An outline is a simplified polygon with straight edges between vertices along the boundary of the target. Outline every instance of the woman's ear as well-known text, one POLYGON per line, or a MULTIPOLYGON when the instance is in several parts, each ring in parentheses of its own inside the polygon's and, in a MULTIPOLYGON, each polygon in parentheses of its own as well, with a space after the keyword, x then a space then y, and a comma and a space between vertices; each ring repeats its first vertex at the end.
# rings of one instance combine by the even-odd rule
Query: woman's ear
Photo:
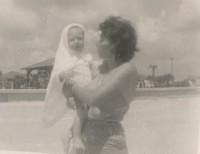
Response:
POLYGON ((118 56, 116 53, 116 47, 112 44, 111 43, 109 49, 111 56, 113 56, 115 58, 119 57, 118 56))
POLYGON ((116 49, 115 45, 111 43, 109 43, 110 48, 110 52, 111 51, 114 53, 116 49))

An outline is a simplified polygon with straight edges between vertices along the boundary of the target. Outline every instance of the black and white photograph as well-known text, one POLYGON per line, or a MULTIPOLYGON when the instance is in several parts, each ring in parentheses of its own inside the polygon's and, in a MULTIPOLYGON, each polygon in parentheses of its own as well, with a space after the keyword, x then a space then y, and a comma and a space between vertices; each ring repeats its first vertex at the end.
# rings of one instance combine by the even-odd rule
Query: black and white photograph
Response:
POLYGON ((0 154, 200 154, 200 14, 200 0, 194 0, 92 0, 0 0, 0 154))

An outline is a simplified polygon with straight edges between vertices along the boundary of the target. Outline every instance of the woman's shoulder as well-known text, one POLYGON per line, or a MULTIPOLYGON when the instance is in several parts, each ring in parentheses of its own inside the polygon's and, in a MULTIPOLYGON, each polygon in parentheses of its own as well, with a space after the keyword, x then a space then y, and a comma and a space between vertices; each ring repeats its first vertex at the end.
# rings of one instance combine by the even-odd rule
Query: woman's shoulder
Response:
POLYGON ((136 62, 133 62, 132 60, 123 64, 119 67, 120 73, 122 76, 127 77, 137 77, 138 73, 135 63, 136 62))
POLYGON ((138 78, 138 72, 136 66, 136 64, 132 61, 125 63, 125 65, 126 65, 124 70, 125 70, 123 75, 126 76, 122 79, 125 79, 121 82, 123 83, 121 86, 122 94, 123 94, 125 99, 130 103, 132 100, 134 96, 134 92, 137 84, 138 78))
POLYGON ((127 68, 131 75, 138 75, 137 67, 136 66, 135 62, 131 60, 132 61, 128 62, 128 68, 127 68))

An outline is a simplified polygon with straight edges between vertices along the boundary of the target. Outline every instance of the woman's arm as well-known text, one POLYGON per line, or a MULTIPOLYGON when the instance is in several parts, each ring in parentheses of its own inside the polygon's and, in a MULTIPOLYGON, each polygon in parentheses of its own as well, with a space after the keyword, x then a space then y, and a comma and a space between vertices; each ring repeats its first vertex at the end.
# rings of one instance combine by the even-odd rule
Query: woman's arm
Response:
POLYGON ((73 68, 65 70, 64 70, 58 73, 57 74, 60 82, 64 82, 70 79, 73 75, 73 68))
POLYGON ((112 73, 110 77, 106 79, 102 86, 98 87, 98 89, 92 90, 91 90, 86 87, 81 87, 77 85, 74 85, 73 88, 73 96, 79 101, 86 104, 91 105, 89 106, 93 105, 106 102, 104 101, 106 100, 110 101, 109 100, 120 95, 123 89, 126 88, 127 84, 132 84, 131 81, 137 80, 137 71, 133 64, 130 62, 131 63, 126 63, 116 68, 118 70, 112 70, 115 72, 111 72, 108 74, 112 73))

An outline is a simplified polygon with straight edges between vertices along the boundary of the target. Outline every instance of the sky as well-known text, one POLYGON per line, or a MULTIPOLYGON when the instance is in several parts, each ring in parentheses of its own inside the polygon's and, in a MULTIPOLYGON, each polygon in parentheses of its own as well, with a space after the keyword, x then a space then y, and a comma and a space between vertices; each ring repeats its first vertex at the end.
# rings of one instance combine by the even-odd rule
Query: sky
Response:
POLYGON ((157 73, 160 74, 170 73, 170 58, 173 58, 174 74, 177 79, 183 79, 189 76, 200 76, 200 59, 200 0, 175 0, 171 1, 167 0, 96 0, 0 0, 0 70, 7 72, 13 70, 19 70, 23 67, 49 58, 54 57, 59 41, 62 29, 67 25, 71 23, 81 23, 87 28, 87 47, 90 52, 95 53, 96 49, 95 45, 97 40, 96 36, 98 29, 98 24, 102 22, 107 16, 114 15, 120 16, 131 21, 133 26, 136 28, 138 37, 138 46, 140 50, 135 57, 136 63, 139 73, 148 75, 150 73, 149 64, 158 65, 157 73))

